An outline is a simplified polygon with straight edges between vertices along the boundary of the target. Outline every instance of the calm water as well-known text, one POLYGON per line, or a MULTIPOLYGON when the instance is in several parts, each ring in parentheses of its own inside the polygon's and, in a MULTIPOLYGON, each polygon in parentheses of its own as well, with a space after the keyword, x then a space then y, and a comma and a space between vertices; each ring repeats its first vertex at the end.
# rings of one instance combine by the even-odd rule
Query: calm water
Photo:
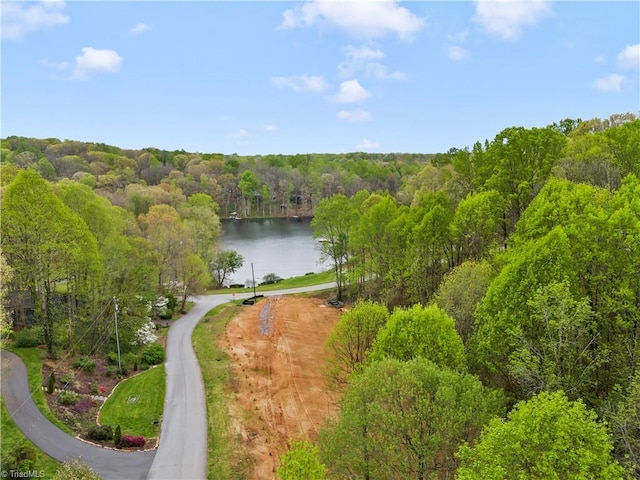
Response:
POLYGON ((320 256, 318 243, 312 239, 313 231, 310 225, 310 219, 300 219, 301 221, 285 218, 274 218, 276 219, 222 220, 223 235, 220 237, 223 248, 238 251, 244 258, 244 265, 239 271, 232 275, 231 283, 244 283, 252 278, 251 263, 253 263, 256 282, 260 283, 265 275, 273 272, 282 278, 286 278, 302 275, 309 272, 319 272, 328 268, 320 263, 320 256))

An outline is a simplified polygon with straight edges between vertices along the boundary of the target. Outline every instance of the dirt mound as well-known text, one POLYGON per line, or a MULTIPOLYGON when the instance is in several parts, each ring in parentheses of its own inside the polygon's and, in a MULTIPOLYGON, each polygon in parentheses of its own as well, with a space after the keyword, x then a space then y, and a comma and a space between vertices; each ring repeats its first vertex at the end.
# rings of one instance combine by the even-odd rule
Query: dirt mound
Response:
POLYGON ((325 343, 331 329, 339 317, 341 311, 326 306, 321 298, 270 297, 253 306, 247 306, 245 311, 230 321, 225 334, 220 340, 220 345, 233 360, 235 401, 230 407, 234 428, 242 440, 244 453, 252 459, 249 478, 260 480, 275 478, 279 456, 287 451, 289 439, 315 439, 319 428, 326 417, 338 412, 337 395, 327 389, 326 380, 322 373, 325 343))

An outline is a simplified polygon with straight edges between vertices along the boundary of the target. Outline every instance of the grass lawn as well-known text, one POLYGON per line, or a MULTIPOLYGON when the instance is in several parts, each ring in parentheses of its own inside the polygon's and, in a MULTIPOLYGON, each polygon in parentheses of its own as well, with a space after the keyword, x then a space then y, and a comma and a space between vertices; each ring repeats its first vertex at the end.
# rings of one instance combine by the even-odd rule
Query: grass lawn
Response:
POLYGON ((38 407, 42 414, 55 425, 66 433, 73 435, 72 431, 50 411, 42 387, 43 383, 42 370, 42 363, 44 352, 38 348, 17 348, 5 343, 3 348, 12 352, 21 357, 26 366, 29 388, 34 402, 38 407))
POLYGON ((235 441, 230 430, 228 410, 228 403, 230 399, 230 394, 227 387, 231 380, 231 369, 228 356, 216 346, 216 340, 225 331, 228 321, 236 315, 242 307, 228 304, 217 307, 209 312, 195 328, 192 339, 194 348, 201 370, 205 388, 208 428, 208 480, 245 478, 243 459, 238 457, 235 441))
POLYGON ((24 436, 11 419, 3 401, 1 402, 0 417, 0 425, 2 436, 0 444, 1 459, 0 462, 4 471, 16 470, 16 472, 29 471, 34 471, 43 478, 52 478, 58 467, 58 462, 45 454, 24 436), (20 463, 16 456, 29 459, 26 462, 20 463))
MULTIPOLYGON (((333 271, 329 270, 329 271, 289 278, 275 284, 259 286, 256 287, 256 291, 261 292, 285 289, 311 286, 316 285, 333 282, 335 281, 335 275, 333 271)), ((253 288, 236 288, 232 289, 226 288, 208 292, 209 293, 253 292, 253 288)))
POLYGON ((147 438, 158 437, 160 432, 160 421, 163 410, 165 394, 165 370, 163 365, 159 365, 144 372, 121 382, 114 390, 101 409, 99 417, 100 424, 107 424, 115 427, 120 424, 122 433, 136 436, 141 435, 147 438))

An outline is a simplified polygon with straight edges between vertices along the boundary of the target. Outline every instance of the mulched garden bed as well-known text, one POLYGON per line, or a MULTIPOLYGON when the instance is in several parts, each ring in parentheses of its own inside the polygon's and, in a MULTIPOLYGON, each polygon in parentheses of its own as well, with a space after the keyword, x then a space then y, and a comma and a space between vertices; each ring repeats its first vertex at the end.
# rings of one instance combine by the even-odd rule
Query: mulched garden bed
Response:
MULTIPOLYGON (((86 433, 90 427, 97 425, 98 415, 104 400, 108 397, 119 382, 139 372, 130 372, 126 375, 114 374, 112 366, 108 366, 105 360, 95 359, 95 368, 92 373, 73 366, 78 357, 70 358, 63 355, 59 359, 53 360, 45 358, 42 366, 43 382, 42 386, 49 408, 56 418, 60 420, 78 437, 91 443, 110 448, 115 448, 113 441, 103 441, 89 440, 86 433), (55 372, 55 391, 51 395, 47 391, 48 383, 52 371, 55 372)), ((120 449, 133 451, 157 448, 157 438, 148 438, 143 447, 128 447, 120 449)), ((121 426, 125 435, 125 426, 121 426)))

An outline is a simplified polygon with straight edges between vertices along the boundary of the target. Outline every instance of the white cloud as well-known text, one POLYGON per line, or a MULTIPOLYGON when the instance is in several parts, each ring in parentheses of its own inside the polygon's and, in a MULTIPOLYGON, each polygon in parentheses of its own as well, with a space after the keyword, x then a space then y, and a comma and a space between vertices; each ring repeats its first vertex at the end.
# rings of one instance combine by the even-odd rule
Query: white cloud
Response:
POLYGON ((447 35, 448 40, 454 43, 464 43, 466 40, 469 34, 468 30, 464 30, 459 32, 452 34, 447 35))
POLYGON ((595 57, 594 61, 599 64, 604 64, 606 61, 606 59, 604 55, 599 55, 595 57))
POLYGON ((59 70, 63 70, 69 67, 69 63, 67 62, 58 62, 50 61, 45 59, 41 59, 39 63, 44 66, 50 68, 51 68, 59 70))
POLYGON ((364 139, 361 143, 356 146, 357 149, 362 150, 374 150, 379 148, 379 143, 375 142, 371 142, 367 139, 364 139))
POLYGON ((619 67, 627 69, 640 69, 640 44, 636 44, 634 45, 627 45, 617 56, 617 63, 619 67))
POLYGON ((49 0, 34 4, 30 4, 19 2, 1 2, 0 6, 1 26, 2 38, 13 39, 20 39, 26 34, 44 28, 49 28, 58 25, 68 24, 70 21, 69 16, 64 14, 62 11, 66 6, 65 2, 49 0))
POLYGON ((397 0, 357 0, 347 1, 314 0, 297 5, 295 8, 283 11, 283 21, 279 27, 283 29, 312 26, 321 24, 325 24, 336 27, 354 36, 364 38, 371 38, 380 37, 390 33, 397 35, 400 39, 408 40, 424 26, 425 20, 416 16, 409 9, 399 6, 397 0))
POLYGON ((326 90, 329 86, 322 76, 294 75, 295 76, 283 77, 272 77, 271 80, 274 84, 280 88, 290 88, 297 92, 303 92, 307 91, 314 92, 320 92, 326 90))
POLYGON ((546 0, 533 0, 523 1, 501 0, 490 1, 480 0, 475 0, 476 6, 474 21, 481 25, 488 33, 496 35, 504 39, 512 40, 517 38, 524 27, 534 26, 540 18, 551 12, 550 2, 546 0))
POLYGON ((340 84, 339 92, 333 97, 336 102, 341 103, 352 103, 364 101, 372 95, 359 84, 358 80, 355 79, 346 81, 340 84))
POLYGON ((340 76, 351 76, 362 69, 369 60, 383 59, 384 55, 382 51, 378 49, 373 49, 365 45, 358 47, 349 45, 343 49, 346 59, 338 65, 338 72, 340 76))
POLYGON ((245 139, 249 136, 248 132, 244 129, 239 129, 238 131, 231 134, 230 133, 230 137, 236 140, 241 140, 245 139))
POLYGON ((459 46, 450 46, 448 49, 448 56, 451 60, 458 61, 466 60, 469 56, 469 51, 459 46))
POLYGON ((618 92, 621 90, 622 84, 626 79, 624 76, 616 74, 609 74, 608 76, 602 77, 594 81, 594 87, 599 90, 605 92, 618 92))
POLYGON ((350 45, 343 49, 346 59, 338 65, 338 72, 339 76, 344 77, 352 76, 363 70, 367 75, 382 79, 392 79, 405 80, 408 76, 402 72, 389 72, 387 66, 370 60, 379 60, 384 58, 384 53, 379 49, 375 49, 365 45, 358 47, 350 45))
POLYGON ((91 72, 108 72, 112 73, 119 70, 123 59, 116 51, 105 49, 97 49, 86 47, 82 49, 83 54, 76 57, 75 68, 71 78, 78 80, 86 80, 91 72))
POLYGON ((370 121, 372 117, 369 111, 361 109, 358 109, 350 111, 340 111, 337 115, 338 119, 355 123, 358 122, 370 121))
POLYGON ((138 22, 128 31, 133 34, 138 34, 143 33, 150 30, 150 26, 142 22, 138 22))
POLYGON ((276 131, 276 126, 272 124, 266 124, 262 127, 264 131, 268 132, 272 132, 276 131))
POLYGON ((397 71, 395 72, 389 72, 387 66, 377 63, 370 63, 366 65, 365 72, 366 70, 367 74, 381 79, 385 79, 406 80, 408 77, 406 73, 397 71))

